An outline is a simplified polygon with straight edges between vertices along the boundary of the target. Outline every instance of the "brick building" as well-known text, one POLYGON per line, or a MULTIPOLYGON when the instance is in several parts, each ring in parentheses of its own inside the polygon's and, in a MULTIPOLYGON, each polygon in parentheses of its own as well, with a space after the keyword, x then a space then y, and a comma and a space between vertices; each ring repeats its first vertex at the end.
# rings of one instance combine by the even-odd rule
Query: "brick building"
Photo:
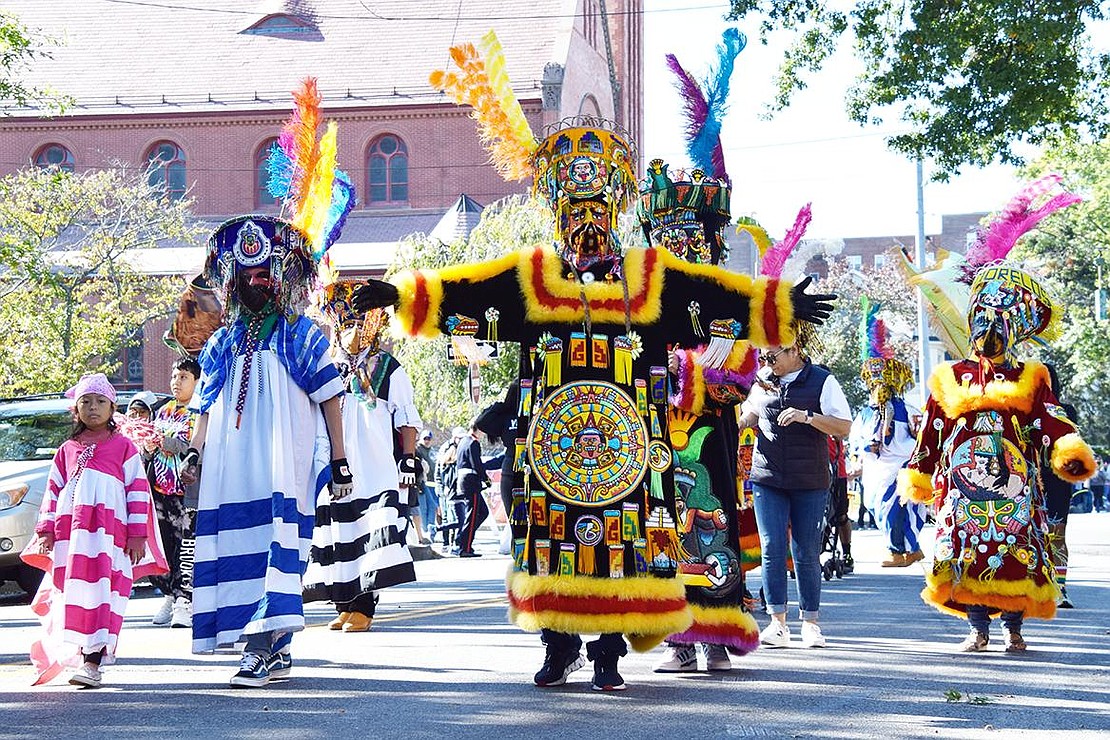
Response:
MULTIPOLYGON (((413 232, 431 232, 463 194, 482 205, 527 189, 528 183, 505 183, 489 165, 469 116, 427 85, 429 71, 446 66, 450 44, 476 40, 493 27, 504 46, 508 74, 535 132, 565 117, 584 114, 617 120, 638 140, 642 125, 643 0, 537 0, 518 6, 492 0, 397 0, 371 5, 353 0, 193 0, 186 4, 118 2, 114 0, 8 0, 5 11, 62 42, 22 76, 26 83, 54 88, 74 101, 63 117, 43 117, 41 111, 13 109, 0 122, 0 176, 30 165, 55 165, 79 172, 95 168, 156 166, 152 178, 172 197, 192 197, 197 217, 214 223, 229 215, 276 209, 265 189, 264 157, 291 108, 290 92, 304 76, 318 77, 325 119, 339 124, 338 162, 355 183, 360 201, 340 241, 344 254, 362 266, 388 263, 392 243, 413 232)), ((121 382, 165 391, 172 357, 159 340, 168 320, 148 323, 140 347, 127 349, 121 382)), ((153 272, 199 271, 202 251, 145 259, 153 272)))

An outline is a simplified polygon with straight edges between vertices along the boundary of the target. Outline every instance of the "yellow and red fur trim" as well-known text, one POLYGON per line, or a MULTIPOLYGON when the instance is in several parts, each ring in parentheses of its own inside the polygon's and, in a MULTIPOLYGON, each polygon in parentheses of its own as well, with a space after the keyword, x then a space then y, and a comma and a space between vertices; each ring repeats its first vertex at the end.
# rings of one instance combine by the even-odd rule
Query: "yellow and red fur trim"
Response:
POLYGON ((1005 581, 997 579, 987 582, 971 579, 964 579, 957 583, 952 582, 950 573, 926 573, 926 587, 921 592, 922 599, 942 612, 961 617, 966 616, 966 606, 971 605, 983 605, 999 611, 1022 611, 1026 618, 1052 619, 1056 612, 1056 600, 1060 590, 1053 580, 1037 586, 1029 580, 1005 581))
MULTIPOLYGON (((624 290, 619 282, 598 281, 584 286, 576 280, 568 280, 564 273, 568 269, 556 252, 551 248, 538 247, 520 252, 518 279, 528 321, 540 323, 552 322, 572 324, 585 320, 581 297, 583 292, 589 302, 592 322, 623 324, 625 320, 624 290)), ((663 286, 663 263, 659 256, 667 251, 652 249, 627 249, 622 262, 628 289, 630 319, 635 324, 654 324, 661 317, 661 297, 663 286)))
POLYGON ((535 632, 545 628, 567 633, 621 633, 628 635, 634 649, 641 651, 651 649, 669 635, 684 631, 691 625, 693 618, 685 596, 685 587, 678 578, 630 577, 616 579, 579 576, 535 576, 521 572, 510 572, 506 581, 510 620, 523 630, 535 632))
POLYGON ((710 280, 724 286, 727 290, 749 297, 748 340, 754 345, 763 347, 793 344, 794 332, 791 327, 794 318, 790 284, 771 278, 762 277, 754 279, 746 274, 731 272, 712 265, 690 263, 677 257, 666 250, 659 250, 664 265, 667 269, 710 280))
POLYGON ((897 490, 900 500, 904 502, 910 501, 918 503, 932 504, 935 498, 935 492, 931 476, 915 469, 903 468, 898 472, 898 486, 897 490))
POLYGON ((1053 446, 1050 459, 1053 472, 1059 477, 1067 482, 1074 483, 1085 481, 1094 475, 1096 469, 1096 465, 1093 452, 1087 443, 1076 433, 1069 433, 1059 438, 1053 446), (1065 466, 1072 461, 1080 461, 1084 467, 1083 472, 1077 475, 1072 475, 1065 470, 1065 466))
POLYGON ((441 311, 444 283, 475 282, 493 277, 517 266, 525 249, 490 261, 452 266, 436 270, 418 270, 402 272, 391 280, 399 293, 399 301, 395 313, 403 333, 412 336, 434 337, 441 333, 441 311))
POLYGON ((928 385, 933 397, 941 407, 947 417, 955 419, 969 412, 985 410, 1031 412, 1036 390, 1041 385, 1050 386, 1050 380, 1047 368, 1039 362, 1026 361, 1017 380, 1013 381, 992 379, 984 386, 975 382, 963 383, 957 378, 953 363, 947 363, 937 368, 929 378, 928 385))

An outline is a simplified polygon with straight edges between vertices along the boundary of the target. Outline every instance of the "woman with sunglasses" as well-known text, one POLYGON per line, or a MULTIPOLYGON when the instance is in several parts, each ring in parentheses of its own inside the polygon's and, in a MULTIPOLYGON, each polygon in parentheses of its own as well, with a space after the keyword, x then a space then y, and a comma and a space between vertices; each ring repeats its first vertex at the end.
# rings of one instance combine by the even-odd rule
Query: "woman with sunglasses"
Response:
POLYGON ((756 434, 751 474, 755 511, 761 539, 763 590, 772 623, 760 633, 760 642, 767 647, 788 647, 792 633, 786 621, 787 590, 786 557, 788 529, 796 576, 802 624, 801 633, 803 647, 824 647, 825 639, 817 625, 822 574, 819 561, 821 529, 829 491, 828 436, 845 437, 851 426, 851 410, 839 382, 825 369, 814 365, 805 352, 807 332, 801 331, 795 345, 771 347, 761 353, 756 385, 742 407, 741 426, 755 428, 756 434))

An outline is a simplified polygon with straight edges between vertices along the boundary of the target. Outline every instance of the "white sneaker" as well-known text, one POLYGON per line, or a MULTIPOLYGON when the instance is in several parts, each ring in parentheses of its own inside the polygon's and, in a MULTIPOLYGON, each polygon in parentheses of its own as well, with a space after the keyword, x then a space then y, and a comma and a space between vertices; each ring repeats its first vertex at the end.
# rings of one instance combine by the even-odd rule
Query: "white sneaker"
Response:
POLYGON ((776 619, 772 619, 771 623, 760 632, 760 644, 772 648, 780 648, 789 646, 791 636, 791 631, 788 625, 780 622, 776 619))
POLYGON ((86 661, 73 675, 69 680, 69 684, 91 688, 100 688, 102 684, 102 675, 97 665, 86 661))
POLYGON ((706 661, 706 670, 714 672, 731 670, 732 666, 726 646, 719 644, 704 644, 704 650, 706 661))
POLYGON ((698 668, 696 647, 692 645, 671 645, 668 658, 656 665, 654 672, 665 673, 697 672, 698 668))
POLYGON ((808 648, 822 648, 826 646, 825 638, 818 624, 813 622, 803 621, 801 629, 801 638, 802 646, 808 648))
POLYGON ((169 624, 171 619, 174 605, 174 598, 170 595, 165 596, 159 609, 154 615, 152 619, 152 624, 160 626, 169 624))
POLYGON ((191 601, 184 597, 178 597, 173 604, 170 625, 174 628, 192 628, 192 605, 191 601))

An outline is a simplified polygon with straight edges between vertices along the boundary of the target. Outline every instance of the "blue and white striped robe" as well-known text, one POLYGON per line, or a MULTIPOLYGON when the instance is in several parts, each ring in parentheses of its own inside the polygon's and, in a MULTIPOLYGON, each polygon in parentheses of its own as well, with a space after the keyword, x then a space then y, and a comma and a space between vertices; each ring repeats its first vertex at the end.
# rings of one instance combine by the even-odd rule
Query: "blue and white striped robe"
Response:
POLYGON ((193 652, 200 653, 234 645, 250 633, 300 631, 304 626, 301 583, 311 543, 316 495, 330 479, 330 448, 319 403, 343 393, 342 379, 329 357, 327 338, 308 318, 298 317, 291 321, 281 318, 263 347, 255 352, 241 422, 236 429, 236 403, 240 390, 244 357, 235 355, 246 329, 241 321, 216 331, 201 353, 202 376, 198 390, 199 410, 209 415, 199 493, 193 603, 193 652))
POLYGON ((919 415, 920 411, 900 398, 891 399, 894 423, 890 434, 880 439, 881 416, 875 408, 864 406, 853 422, 849 436, 850 452, 858 457, 862 469, 861 476, 864 503, 875 516, 886 534, 888 549, 892 552, 912 553, 920 550, 919 535, 924 524, 927 511, 925 505, 911 502, 902 504, 897 495, 897 476, 900 469, 906 466, 916 444, 915 438, 909 431, 910 415, 919 415), (874 441, 880 442, 878 453, 872 451, 871 446, 874 441))

